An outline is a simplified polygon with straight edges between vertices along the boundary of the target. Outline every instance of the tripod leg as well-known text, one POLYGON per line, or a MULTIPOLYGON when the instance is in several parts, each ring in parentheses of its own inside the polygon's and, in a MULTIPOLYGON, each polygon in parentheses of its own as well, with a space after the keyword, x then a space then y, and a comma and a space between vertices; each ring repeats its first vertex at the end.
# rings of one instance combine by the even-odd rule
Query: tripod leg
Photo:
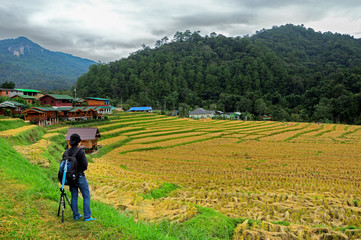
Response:
POLYGON ((70 207, 71 207, 71 204, 66 194, 64 192, 64 195, 70 207))
POLYGON ((60 214, 60 210, 63 196, 62 195, 61 193, 59 203, 58 212, 57 216, 61 215, 60 214))
MULTIPOLYGON (((64 196, 62 196, 62 224, 64 221, 64 213, 65 203, 64 196)), ((62 195, 64 194, 63 192, 62 195)))

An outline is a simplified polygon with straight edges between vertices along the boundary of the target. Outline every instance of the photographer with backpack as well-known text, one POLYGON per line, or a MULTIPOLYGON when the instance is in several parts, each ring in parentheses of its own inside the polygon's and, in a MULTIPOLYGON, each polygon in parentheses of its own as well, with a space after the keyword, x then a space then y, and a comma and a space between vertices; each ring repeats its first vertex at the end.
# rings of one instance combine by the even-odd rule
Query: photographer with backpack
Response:
POLYGON ((74 171, 76 176, 75 180, 69 183, 70 190, 71 194, 71 206, 73 213, 73 217, 75 221, 79 220, 82 216, 78 211, 78 188, 82 194, 83 198, 84 221, 94 221, 95 219, 91 217, 90 202, 90 193, 88 183, 85 177, 84 171, 87 170, 88 163, 84 151, 77 147, 81 141, 81 137, 75 133, 70 136, 70 141, 69 143, 71 147, 63 153, 63 159, 69 156, 75 156, 76 162, 74 165, 76 169, 74 171))

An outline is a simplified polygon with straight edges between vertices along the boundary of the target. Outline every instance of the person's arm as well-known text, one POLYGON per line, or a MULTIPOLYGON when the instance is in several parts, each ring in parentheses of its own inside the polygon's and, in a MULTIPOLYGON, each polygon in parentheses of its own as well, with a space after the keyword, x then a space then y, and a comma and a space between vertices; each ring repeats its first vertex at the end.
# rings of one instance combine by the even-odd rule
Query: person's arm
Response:
POLYGON ((84 171, 87 170, 88 163, 86 157, 84 150, 80 150, 81 162, 84 169, 83 169, 84 171))

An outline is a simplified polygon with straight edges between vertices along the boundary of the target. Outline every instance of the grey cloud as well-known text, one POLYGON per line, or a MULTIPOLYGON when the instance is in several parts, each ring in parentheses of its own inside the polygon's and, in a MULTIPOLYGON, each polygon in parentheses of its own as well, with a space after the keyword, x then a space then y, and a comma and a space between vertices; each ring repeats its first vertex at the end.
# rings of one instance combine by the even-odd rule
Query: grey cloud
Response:
POLYGON ((215 13, 201 13, 203 14, 198 14, 194 15, 178 17, 174 19, 175 23, 175 25, 182 27, 186 27, 213 26, 216 28, 218 26, 222 26, 230 24, 246 24, 253 20, 254 19, 254 15, 250 13, 221 13, 223 14, 215 13))
POLYGON ((151 29, 151 34, 156 36, 160 36, 168 34, 167 33, 167 31, 163 29, 153 29, 152 31, 151 29))
POLYGON ((22 28, 26 26, 26 16, 21 14, 16 14, 16 10, 15 13, 12 10, 8 9, 1 9, 0 7, 0 27, 2 31, 5 30, 9 30, 13 29, 22 28))
MULTIPOLYGON (((332 0, 324 1, 302 0, 227 0, 219 1, 213 0, 191 1, 135 0, 131 1, 105 0, 105 4, 114 6, 112 13, 118 14, 132 25, 134 32, 121 30, 123 24, 119 22, 119 28, 115 27, 114 34, 102 35, 100 33, 106 34, 106 31, 84 28, 70 19, 64 19, 60 16, 51 17, 45 22, 35 26, 33 21, 29 21, 34 13, 38 16, 54 8, 53 4, 56 0, 34 0, 30 1, 24 0, 10 1, 0 0, 0 39, 25 36, 49 50, 66 52, 78 56, 95 60, 110 61, 126 56, 141 48, 141 44, 153 46, 155 42, 165 36, 172 38, 176 31, 184 31, 188 29, 192 31, 200 30, 202 35, 212 32, 220 33, 229 36, 240 36, 253 33, 258 30, 288 23, 299 24, 303 23, 308 27, 309 22, 320 22, 331 15, 353 17, 357 21, 361 18, 359 12, 352 10, 361 7, 359 0, 332 0)), ((83 0, 64 1, 58 4, 65 4, 69 8, 86 4, 92 5, 83 0)), ((359 27, 355 26, 354 32, 359 31, 359 27)), ((332 25, 325 27, 332 31, 332 25)))
POLYGON ((353 7, 359 7, 360 5, 359 0, 342 0, 344 1, 336 0, 319 1, 309 0, 271 0, 273 1, 267 0, 241 0, 243 1, 235 0, 223 0, 224 4, 234 7, 249 8, 257 9, 266 8, 272 8, 283 7, 281 8, 292 6, 306 6, 320 8, 327 8, 331 6, 336 7, 346 8, 353 7))

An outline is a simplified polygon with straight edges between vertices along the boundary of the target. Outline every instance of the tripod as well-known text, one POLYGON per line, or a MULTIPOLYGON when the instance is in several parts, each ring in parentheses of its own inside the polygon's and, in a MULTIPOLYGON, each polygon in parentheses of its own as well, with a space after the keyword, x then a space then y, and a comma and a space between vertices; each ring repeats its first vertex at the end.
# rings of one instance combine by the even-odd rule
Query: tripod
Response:
POLYGON ((60 199, 59 204, 57 217, 58 216, 60 215, 60 208, 62 212, 62 222, 64 222, 64 218, 65 202, 65 198, 71 208, 71 204, 64 190, 64 188, 60 188, 61 193, 60 195, 60 199))
POLYGON ((64 222, 64 218, 65 202, 65 198, 71 208, 71 204, 64 190, 65 181, 67 169, 68 160, 66 160, 64 168, 64 172, 62 180, 62 185, 60 189, 61 193, 60 195, 60 199, 59 204, 57 217, 58 216, 60 215, 60 208, 62 211, 62 223, 64 222))

